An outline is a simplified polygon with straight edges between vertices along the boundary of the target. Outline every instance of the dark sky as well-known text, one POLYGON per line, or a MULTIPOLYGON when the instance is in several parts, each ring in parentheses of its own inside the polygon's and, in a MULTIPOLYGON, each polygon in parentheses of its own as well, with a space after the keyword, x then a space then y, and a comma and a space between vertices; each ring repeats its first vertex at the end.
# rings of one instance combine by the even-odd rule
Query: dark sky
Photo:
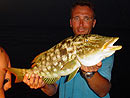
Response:
MULTIPOLYGON (((44 26, 61 27, 68 26, 69 14, 69 9, 73 0, 11 0, 5 1, 7 0, 1 0, 0 6, 1 4, 0 11, 1 15, 0 16, 0 25, 17 26, 24 26, 26 25, 31 26, 29 25, 38 26, 44 26)), ((96 9, 96 13, 99 26, 112 27, 124 28, 128 28, 129 26, 129 22, 128 22, 130 14, 129 13, 129 4, 128 0, 91 0, 94 2, 96 9)))
MULTIPOLYGON (((41 43, 43 37, 44 38, 50 38, 50 40, 61 39, 66 38, 61 35, 65 35, 72 35, 67 32, 71 32, 71 29, 69 27, 70 8, 73 0, 0 0, 0 22, 1 38, 3 40, 8 40, 12 42, 11 40, 16 40, 29 41, 37 42, 41 43), (63 37, 59 37, 58 37, 57 35, 61 36, 63 37)), ((103 33, 107 35, 118 36, 122 38, 125 42, 124 41, 125 44, 130 42, 128 36, 130 29, 130 21, 129 16, 130 18, 130 13, 129 0, 90 0, 95 4, 97 23, 95 29, 96 32, 103 33), (127 38, 128 40, 125 39, 127 38)))

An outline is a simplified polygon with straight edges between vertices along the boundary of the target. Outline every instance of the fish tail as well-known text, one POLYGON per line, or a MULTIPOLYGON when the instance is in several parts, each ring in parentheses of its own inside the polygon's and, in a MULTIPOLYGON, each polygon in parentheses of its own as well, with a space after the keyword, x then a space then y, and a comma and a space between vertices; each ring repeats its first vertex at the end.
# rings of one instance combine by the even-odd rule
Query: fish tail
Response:
POLYGON ((15 83, 17 83, 22 82, 25 74, 26 69, 14 68, 9 68, 5 69, 12 73, 16 76, 15 83))

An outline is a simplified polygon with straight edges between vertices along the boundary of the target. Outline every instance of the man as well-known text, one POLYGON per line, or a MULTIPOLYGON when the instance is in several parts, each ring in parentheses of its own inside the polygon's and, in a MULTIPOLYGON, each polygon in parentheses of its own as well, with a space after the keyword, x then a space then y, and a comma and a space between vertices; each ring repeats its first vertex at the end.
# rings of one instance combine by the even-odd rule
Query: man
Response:
MULTIPOLYGON (((78 72, 74 78, 70 81, 69 82, 65 82, 65 81, 67 77, 63 77, 54 84, 52 85, 43 84, 45 83, 42 80, 42 78, 36 75, 32 75, 31 79, 30 80, 26 79, 28 78, 28 75, 25 76, 23 81, 32 88, 36 89, 39 88, 45 93, 50 96, 54 95, 56 92, 59 85, 59 97, 62 98, 101 98, 99 97, 109 98, 109 94, 108 93, 111 87, 110 78, 111 80, 111 72, 113 64, 113 56, 107 58, 101 62, 96 65, 91 67, 87 67, 83 65, 81 67, 81 71, 83 72, 78 72), (88 72, 91 74, 87 76, 86 76, 88 72), (82 77, 80 73, 84 74, 83 75, 83 77, 82 77), (94 72, 94 74, 92 73, 90 73, 90 72, 94 72)), ((71 12, 70 26, 71 26, 75 35, 82 34, 87 34, 91 33, 93 27, 94 29, 96 22, 95 16, 94 9, 91 3, 87 1, 83 0, 78 0, 76 1, 75 1, 72 7, 71 12)))

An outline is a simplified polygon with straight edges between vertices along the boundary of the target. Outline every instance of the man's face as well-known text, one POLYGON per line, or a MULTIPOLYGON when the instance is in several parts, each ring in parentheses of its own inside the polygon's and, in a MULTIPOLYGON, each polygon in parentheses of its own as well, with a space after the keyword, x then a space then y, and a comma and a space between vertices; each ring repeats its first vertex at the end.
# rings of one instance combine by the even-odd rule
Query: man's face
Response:
POLYGON ((72 14, 70 21, 70 26, 72 27, 74 34, 78 35, 79 34, 89 34, 94 26, 95 26, 96 22, 96 19, 94 19, 94 12, 91 10, 93 9, 91 9, 87 6, 76 6, 76 7, 72 9, 72 13, 71 16, 72 14))

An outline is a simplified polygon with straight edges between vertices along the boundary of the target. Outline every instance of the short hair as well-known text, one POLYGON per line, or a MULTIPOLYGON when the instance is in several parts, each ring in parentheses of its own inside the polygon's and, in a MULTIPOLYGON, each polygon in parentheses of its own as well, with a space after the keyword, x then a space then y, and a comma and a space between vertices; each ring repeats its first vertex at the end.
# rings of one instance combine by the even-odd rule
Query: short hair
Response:
POLYGON ((69 14, 72 14, 73 7, 74 8, 79 5, 80 6, 88 6, 91 10, 92 8, 92 10, 94 13, 94 18, 96 18, 94 4, 89 0, 74 0, 74 1, 71 8, 71 13, 69 14))

